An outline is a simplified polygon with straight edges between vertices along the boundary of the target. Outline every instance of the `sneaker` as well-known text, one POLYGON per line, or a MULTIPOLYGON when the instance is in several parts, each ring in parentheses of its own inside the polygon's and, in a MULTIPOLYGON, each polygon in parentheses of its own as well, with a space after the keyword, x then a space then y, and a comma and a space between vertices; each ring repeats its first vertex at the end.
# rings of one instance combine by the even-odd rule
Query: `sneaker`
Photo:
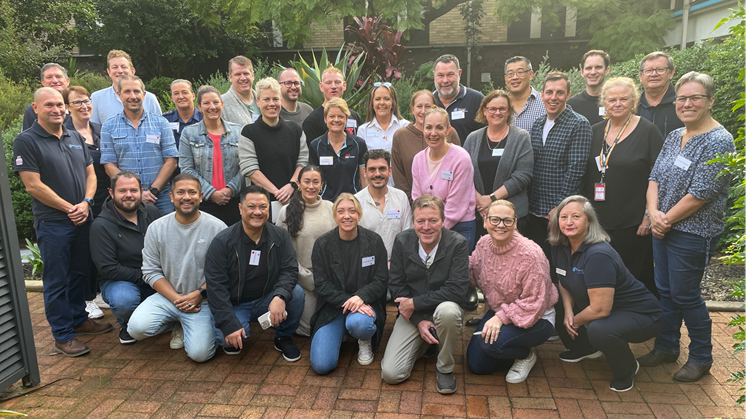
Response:
POLYGON ((55 346, 54 348, 55 352, 63 354, 69 357, 77 357, 89 353, 90 351, 89 347, 85 344, 81 342, 76 339, 73 339, 65 343, 61 343, 55 342, 55 346))
POLYGON ((455 377, 453 373, 442 373, 436 370, 436 388, 439 393, 444 394, 451 394, 456 392, 457 388, 455 377))
POLYGON ((357 361, 358 359, 359 364, 364 366, 369 365, 374 361, 374 355, 372 351, 371 340, 362 341, 364 340, 358 340, 359 348, 358 356, 357 361))
POLYGON ((91 319, 97 319, 101 318, 105 315, 104 314, 94 301, 86 301, 86 307, 85 309, 88 314, 88 318, 91 319))
POLYGON ((547 340, 549 342, 556 341, 560 339, 558 334, 556 330, 555 329, 547 340))
POLYGON ((122 345, 131 345, 135 343, 136 343, 136 339, 133 338, 127 331, 127 327, 126 325, 122 327, 121 328, 119 334, 119 340, 122 345))
POLYGON ((176 350, 184 348, 184 334, 183 329, 180 323, 177 323, 177 325, 172 331, 170 343, 170 349, 176 350))
POLYGON ((106 333, 112 330, 112 325, 108 323, 102 323, 96 322, 88 318, 82 325, 74 330, 75 334, 79 336, 82 335, 97 335, 101 334, 106 333))
POLYGON ((526 380, 537 361, 538 358, 533 348, 531 349, 529 357, 525 359, 516 359, 505 377, 505 381, 509 383, 520 383, 526 380))
POLYGON ((225 354, 231 356, 239 355, 240 354, 242 350, 241 348, 237 348, 231 345, 227 346, 222 347, 225 354))
POLYGON ((99 308, 106 309, 110 309, 110 305, 103 300, 102 295, 101 293, 98 293, 94 299, 93 301, 99 308))
POLYGON ((282 353, 284 359, 289 362, 293 362, 297 361, 301 358, 301 354, 299 349, 293 343, 291 337, 276 337, 274 340, 274 348, 282 353))
POLYGON ((610 389, 617 392, 626 392, 634 387, 634 378, 638 371, 639 371, 640 363, 636 361, 636 369, 633 375, 625 379, 621 380, 612 379, 609 386, 610 389))
POLYGON ((575 350, 569 350, 571 351, 566 351, 559 354, 559 359, 565 362, 574 363, 579 362, 585 359, 596 359, 602 356, 604 354, 600 351, 595 351, 591 352, 575 350))

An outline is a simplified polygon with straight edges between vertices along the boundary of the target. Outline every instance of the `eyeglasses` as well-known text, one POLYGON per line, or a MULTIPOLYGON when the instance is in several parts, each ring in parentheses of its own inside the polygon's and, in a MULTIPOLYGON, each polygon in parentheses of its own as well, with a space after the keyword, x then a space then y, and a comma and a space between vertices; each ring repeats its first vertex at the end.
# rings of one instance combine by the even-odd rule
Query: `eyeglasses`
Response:
POLYGON ((650 68, 641 70, 641 73, 646 76, 649 76, 654 73, 659 74, 663 74, 668 71, 668 67, 663 67, 661 68, 650 68))
POLYGON ((522 78, 526 74, 530 71, 525 69, 524 69, 520 69, 516 71, 510 71, 505 74, 506 77, 511 78, 517 75, 517 76, 522 78))
POLYGON ((385 86, 383 87, 388 87, 388 88, 392 87, 392 84, 388 82, 377 82, 372 85, 377 88, 378 87, 385 86))
POLYGON ((710 96, 706 95, 694 95, 690 96, 677 96, 675 99, 675 103, 682 105, 686 103, 688 99, 692 104, 700 104, 706 98, 710 99, 710 96))
POLYGON ((487 107, 486 109, 485 107, 485 111, 490 114, 495 114, 499 112, 499 113, 503 114, 507 112, 509 108, 507 107, 487 107))
POLYGON ((287 88, 295 87, 299 87, 301 84, 301 82, 299 81, 285 81, 279 83, 283 85, 287 88))
POLYGON ((516 220, 516 218, 510 217, 503 218, 495 216, 491 216, 487 218, 490 224, 494 226, 498 226, 501 222, 507 227, 509 227, 513 226, 516 220))
POLYGON ((79 108, 83 106, 84 105, 88 107, 92 106, 91 105, 91 101, 88 99, 84 100, 78 100, 70 102, 75 108, 79 108))

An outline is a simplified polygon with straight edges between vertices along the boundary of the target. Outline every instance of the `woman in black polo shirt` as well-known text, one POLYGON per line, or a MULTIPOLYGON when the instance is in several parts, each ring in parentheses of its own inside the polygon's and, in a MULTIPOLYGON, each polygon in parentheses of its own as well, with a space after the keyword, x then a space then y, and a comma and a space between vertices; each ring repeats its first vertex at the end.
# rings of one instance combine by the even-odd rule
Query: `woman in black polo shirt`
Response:
POLYGON ((614 375, 608 388, 618 392, 630 390, 634 384, 634 377, 640 367, 629 347, 629 342, 640 343, 655 337, 662 326, 662 312, 659 302, 645 286, 631 275, 618 254, 608 242, 609 236, 600 225, 594 209, 584 196, 576 195, 564 199, 557 207, 550 222, 549 241, 552 245, 552 255, 559 281, 559 288, 565 312, 564 328, 558 328, 558 333, 569 351, 560 354, 560 359, 566 362, 578 362, 587 358, 597 358, 604 354, 614 375))

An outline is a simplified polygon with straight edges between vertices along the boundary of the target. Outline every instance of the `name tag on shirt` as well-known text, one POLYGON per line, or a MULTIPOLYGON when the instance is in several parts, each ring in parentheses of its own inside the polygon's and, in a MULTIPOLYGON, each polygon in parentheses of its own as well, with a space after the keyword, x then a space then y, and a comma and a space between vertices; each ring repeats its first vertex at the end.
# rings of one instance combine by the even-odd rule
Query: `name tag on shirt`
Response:
POLYGON ((603 107, 599 107, 598 114, 600 116, 605 116, 605 108, 603 107))
POLYGON ((324 166, 327 165, 333 165, 333 156, 321 156, 320 159, 320 165, 324 166))
POLYGON ((493 150, 492 151, 492 155, 493 157, 502 156, 504 151, 504 149, 495 149, 493 150))
POLYGON ((157 144, 155 145, 160 144, 160 136, 154 135, 146 135, 146 143, 157 144))
POLYGON ((260 259, 261 255, 261 251, 256 250, 252 250, 250 256, 249 264, 253 266, 258 266, 259 264, 260 259))
POLYGON ((442 179, 452 181, 453 179, 453 171, 449 171, 443 170, 441 173, 441 177, 442 179))
POLYGON ((465 111, 462 109, 456 109, 452 112, 451 119, 451 120, 455 120, 464 119, 465 117, 465 111))
POLYGON ((558 268, 556 268, 556 272, 557 274, 562 276, 566 276, 566 271, 562 269, 558 268))
POLYGON ((178 132, 179 128, 179 123, 177 122, 170 122, 169 124, 171 129, 174 131, 178 132))
POLYGON ((597 165, 597 169, 601 172, 605 172, 605 169, 601 166, 600 157, 601 156, 596 156, 594 159, 597 165))
POLYGON ((675 166, 680 168, 685 171, 687 171, 691 164, 691 160, 688 159, 680 155, 676 158, 676 159, 674 163, 675 166))
POLYGON ((387 210, 387 218, 390 219, 400 219, 401 217, 401 211, 399 210, 387 210))
POLYGON ((362 267, 364 267, 373 266, 375 263, 375 256, 368 256, 370 257, 366 257, 362 258, 362 267))
POLYGON ((349 128, 357 128, 357 121, 354 119, 348 119, 347 122, 346 127, 349 128))

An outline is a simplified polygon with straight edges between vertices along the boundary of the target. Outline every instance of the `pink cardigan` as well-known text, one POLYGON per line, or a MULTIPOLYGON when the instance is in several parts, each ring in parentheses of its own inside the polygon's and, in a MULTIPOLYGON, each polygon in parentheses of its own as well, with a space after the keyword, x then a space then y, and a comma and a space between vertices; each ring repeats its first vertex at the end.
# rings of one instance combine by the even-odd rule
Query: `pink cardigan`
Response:
POLYGON ((475 220, 475 211, 476 207, 473 177, 474 172, 470 155, 462 147, 451 145, 443 159, 440 169, 441 173, 437 173, 434 180, 430 183, 430 174, 427 163, 426 156, 430 149, 429 147, 415 155, 412 166, 412 199, 414 200, 423 195, 428 194, 441 198, 445 205, 445 227, 451 229, 456 223, 475 220), (440 174, 444 171, 453 171, 453 180, 444 180, 440 174))
POLYGON ((552 283, 549 272, 549 263, 540 246, 515 231, 511 240, 506 246, 495 247, 489 234, 482 237, 470 257, 470 285, 480 287, 487 301, 504 324, 513 324, 522 328, 529 328, 541 319, 546 310, 558 301, 558 290, 552 283))

